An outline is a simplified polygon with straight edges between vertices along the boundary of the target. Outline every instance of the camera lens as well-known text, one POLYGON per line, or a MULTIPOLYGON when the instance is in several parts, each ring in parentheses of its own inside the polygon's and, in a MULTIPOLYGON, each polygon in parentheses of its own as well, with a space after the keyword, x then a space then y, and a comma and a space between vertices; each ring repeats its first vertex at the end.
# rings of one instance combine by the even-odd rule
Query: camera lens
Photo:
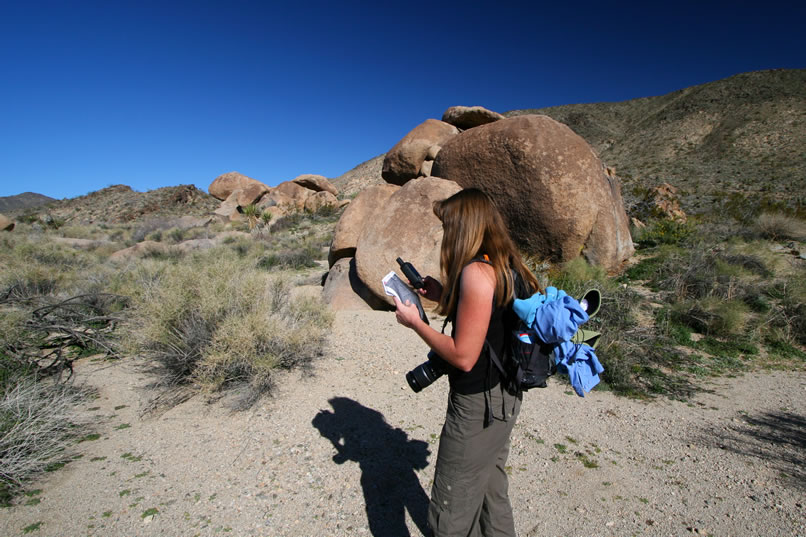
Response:
POLYGON ((443 374, 443 370, 434 367, 434 363, 430 357, 429 360, 418 366, 406 374, 406 379, 409 385, 414 392, 417 393, 430 385, 443 374))

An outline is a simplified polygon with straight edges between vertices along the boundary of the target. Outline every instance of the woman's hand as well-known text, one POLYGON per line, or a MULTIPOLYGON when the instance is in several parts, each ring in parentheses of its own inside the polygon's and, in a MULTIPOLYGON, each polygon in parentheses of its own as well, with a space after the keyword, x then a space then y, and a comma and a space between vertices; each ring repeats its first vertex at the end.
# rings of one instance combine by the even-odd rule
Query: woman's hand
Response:
POLYGON ((409 301, 402 303, 398 297, 394 296, 393 298, 396 306, 396 318, 399 323, 409 328, 414 328, 417 323, 422 323, 418 308, 409 301))
POLYGON ((417 290, 420 295, 437 303, 440 300, 443 289, 442 284, 437 280, 427 275, 423 280, 424 284, 423 288, 417 290))

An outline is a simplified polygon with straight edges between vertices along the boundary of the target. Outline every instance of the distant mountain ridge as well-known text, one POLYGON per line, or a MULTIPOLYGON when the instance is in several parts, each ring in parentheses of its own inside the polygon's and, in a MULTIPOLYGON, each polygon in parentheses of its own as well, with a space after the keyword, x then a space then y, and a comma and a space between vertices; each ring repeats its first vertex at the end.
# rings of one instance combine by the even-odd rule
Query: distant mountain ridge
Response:
POLYGON ((11 196, 0 197, 0 212, 10 212, 15 210, 42 206, 54 201, 57 201, 55 199, 41 194, 29 192, 23 193, 11 196))

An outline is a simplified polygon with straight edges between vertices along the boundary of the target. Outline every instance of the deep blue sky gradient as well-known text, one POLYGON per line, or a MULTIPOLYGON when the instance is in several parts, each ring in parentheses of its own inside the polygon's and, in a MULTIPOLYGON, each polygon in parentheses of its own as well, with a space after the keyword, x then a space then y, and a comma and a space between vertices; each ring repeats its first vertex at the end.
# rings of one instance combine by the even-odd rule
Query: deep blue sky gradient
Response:
POLYGON ((614 5, 606 2, 394 2, 392 8, 373 1, 220 2, 0 1, 0 197, 30 191, 58 198, 74 197, 120 182, 140 191, 191 183, 205 190, 216 176, 234 169, 272 186, 306 172, 334 177, 387 150, 416 125, 454 105, 481 105, 496 111, 586 102, 619 101, 662 94, 752 70, 806 67, 806 4, 794 2, 633 2, 614 5))

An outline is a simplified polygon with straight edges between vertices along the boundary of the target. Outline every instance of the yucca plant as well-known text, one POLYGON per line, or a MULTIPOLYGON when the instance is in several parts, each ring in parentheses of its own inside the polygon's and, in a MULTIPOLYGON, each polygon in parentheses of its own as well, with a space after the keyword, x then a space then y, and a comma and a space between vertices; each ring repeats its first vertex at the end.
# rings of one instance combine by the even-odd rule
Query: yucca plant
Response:
POLYGON ((246 206, 242 209, 243 214, 247 220, 250 231, 256 227, 258 222, 261 218, 261 212, 255 204, 251 204, 246 206))

